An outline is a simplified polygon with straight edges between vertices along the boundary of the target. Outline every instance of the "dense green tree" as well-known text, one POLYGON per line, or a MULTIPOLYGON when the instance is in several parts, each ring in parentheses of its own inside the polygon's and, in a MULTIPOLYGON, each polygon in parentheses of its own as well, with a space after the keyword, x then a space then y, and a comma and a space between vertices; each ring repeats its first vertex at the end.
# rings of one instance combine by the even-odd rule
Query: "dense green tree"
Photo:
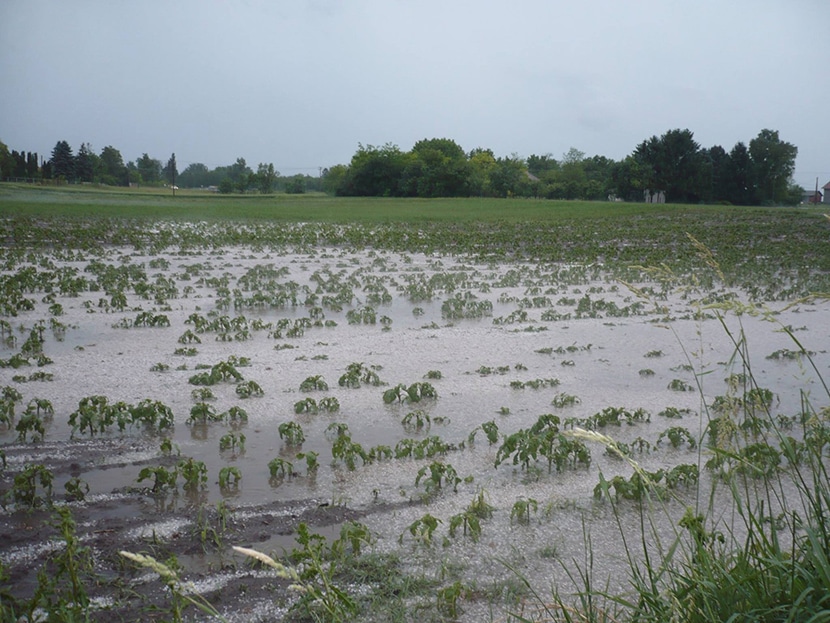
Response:
POLYGON ((443 138, 418 140, 410 153, 407 164, 402 174, 400 193, 408 196, 431 197, 449 197, 464 196, 468 195, 469 167, 465 152, 454 140, 443 138))
POLYGON ((645 174, 644 168, 641 164, 633 155, 630 155, 618 162, 613 167, 611 177, 614 189, 614 193, 617 197, 626 201, 642 201, 643 195, 643 191, 646 187, 645 174))
POLYGON ((581 198, 589 200, 605 200, 613 190, 612 174, 616 163, 611 159, 604 156, 596 155, 583 160, 582 165, 586 175, 587 181, 584 191, 581 198))
POLYGON ((322 175, 322 190, 327 193, 332 195, 341 194, 340 190, 344 183, 349 170, 346 165, 338 164, 323 170, 322 175))
POLYGON ((526 161, 528 171, 536 177, 543 178, 544 174, 551 171, 555 171, 559 169, 559 164, 550 153, 539 156, 540 155, 532 155, 527 158, 526 161))
POLYGON ((490 172, 490 186, 494 196, 501 197, 523 196, 529 194, 530 181, 527 175, 527 170, 524 161, 516 155, 511 155, 510 157, 498 158, 490 172))
POLYGON ((135 162, 136 169, 140 177, 140 182, 147 184, 157 184, 162 181, 163 169, 161 161, 150 157, 147 153, 143 153, 135 162))
POLYGON ((738 142, 729 153, 729 159, 724 163, 723 184, 723 195, 722 199, 736 205, 753 205, 756 201, 754 165, 744 142, 738 142))
POLYGON ((102 149, 100 156, 101 168, 101 181, 106 184, 111 185, 128 185, 129 181, 128 175, 128 171, 124 163, 123 158, 119 150, 111 146, 107 146, 102 149))
POLYGON ((586 154, 572 146, 563 156, 557 180, 559 182, 562 196, 556 198, 568 199, 570 200, 584 198, 585 188, 588 180, 583 163, 586 154))
POLYGON ((644 169, 646 187, 653 191, 658 190, 665 191, 668 200, 672 202, 698 202, 702 197, 703 180, 706 176, 699 144, 694 140, 692 131, 675 129, 667 132, 660 137, 653 136, 636 147, 634 156, 644 169))
POLYGON ((256 174, 255 183, 261 194, 269 194, 273 192, 275 187, 279 172, 275 170, 273 163, 266 164, 264 163, 259 163, 256 174))
POLYGON ((7 145, 0 140, 0 179, 11 176, 14 166, 14 162, 12 158, 11 153, 7 145))
POLYGON ((352 158, 346 175, 338 194, 350 196, 401 196, 400 184, 403 172, 407 166, 408 158, 396 145, 388 143, 381 147, 360 144, 357 151, 352 158))
POLYGON ((26 176, 29 178, 35 178, 39 177, 40 173, 39 171, 38 156, 37 152, 27 152, 26 157, 26 176))
POLYGON ((233 180, 229 177, 224 177, 220 182, 218 186, 219 192, 223 194, 230 194, 235 190, 236 186, 233 180))
POLYGON ((789 202, 789 183, 795 168, 795 162, 798 150, 795 145, 780 140, 778 131, 764 129, 759 132, 758 136, 750 141, 749 148, 749 154, 752 160, 754 173, 756 177, 756 198, 759 202, 775 204, 789 202))
POLYGON ((95 178, 98 161, 98 157, 93 151, 88 143, 82 143, 75 158, 75 170, 78 180, 82 182, 93 182, 95 178))
POLYGON ((13 176, 17 178, 27 178, 27 169, 26 156, 24 152, 18 152, 14 149, 12 152, 12 158, 14 162, 13 176))
POLYGON ((703 159, 704 183, 704 189, 702 192, 702 197, 704 201, 709 202, 726 201, 727 193, 727 177, 729 170, 729 155, 720 145, 716 145, 710 148, 701 150, 701 155, 703 159))
POLYGON ((286 179, 285 192, 289 194, 302 194, 306 192, 306 176, 299 174, 286 179))
POLYGON ((213 181, 211 173, 207 166, 202 163, 190 163, 178 176, 179 181, 178 186, 188 188, 199 188, 214 185, 218 185, 213 181))
POLYGON ((72 149, 67 141, 58 141, 52 151, 51 158, 51 170, 52 174, 55 178, 70 181, 74 180, 75 176, 75 163, 72 149))
POLYGON ((468 159, 469 169, 469 173, 468 186, 470 195, 482 197, 490 195, 492 190, 490 175, 497 161, 494 154, 491 149, 477 148, 470 152, 468 159))

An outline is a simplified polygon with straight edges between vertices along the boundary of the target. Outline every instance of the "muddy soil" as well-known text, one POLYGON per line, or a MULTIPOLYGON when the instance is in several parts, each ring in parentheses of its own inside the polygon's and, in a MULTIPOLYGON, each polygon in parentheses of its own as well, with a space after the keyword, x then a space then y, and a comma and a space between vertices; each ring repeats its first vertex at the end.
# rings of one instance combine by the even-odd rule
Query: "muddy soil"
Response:
MULTIPOLYGON (((240 507, 228 502, 224 522, 216 508, 205 507, 199 497, 185 494, 156 494, 147 488, 123 487, 108 494, 91 495, 82 502, 65 501, 75 523, 75 538, 91 557, 92 569, 85 587, 89 597, 98 608, 92 609, 92 621, 169 621, 171 596, 156 575, 133 567, 118 552, 123 551, 151 553, 160 562, 176 561, 199 593, 203 591, 218 610, 233 613, 234 620, 245 620, 255 606, 259 620, 268 620, 267 610, 272 609, 275 617, 298 597, 288 589, 288 582, 248 565, 244 556, 232 554, 229 543, 282 556, 296 546, 297 527, 303 522, 314 533, 336 539, 341 525, 350 521, 364 521, 370 514, 394 512, 393 504, 382 504, 356 509, 317 499, 278 501, 240 507)), ((0 537, 4 563, 10 572, 6 582, 7 594, 24 602, 37 590, 39 573, 57 573, 53 563, 41 565, 38 560, 52 559, 66 547, 54 509, 39 508, 32 510, 20 510, 0 515, 0 537)), ((85 464, 136 451, 137 442, 105 441, 62 446, 63 455, 52 462, 46 453, 38 458, 57 476, 83 473, 85 464)), ((7 460, 14 460, 17 451, 7 451, 7 460)), ((111 464, 113 470, 123 465, 116 462, 111 464)), ((417 502, 402 502, 406 507, 417 502)))

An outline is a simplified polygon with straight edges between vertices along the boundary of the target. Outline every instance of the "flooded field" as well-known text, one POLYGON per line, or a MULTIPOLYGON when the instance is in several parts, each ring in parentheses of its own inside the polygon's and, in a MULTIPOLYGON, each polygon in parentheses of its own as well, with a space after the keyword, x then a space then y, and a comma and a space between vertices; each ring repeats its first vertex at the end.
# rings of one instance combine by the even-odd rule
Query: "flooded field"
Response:
MULTIPOLYGON (((204 243, 148 249, 124 244, 88 249, 31 249, 5 253, 0 386, 3 390, 0 556, 10 596, 22 601, 35 594, 40 569, 52 569, 68 542, 61 507, 71 511, 74 543, 87 560, 84 595, 91 620, 170 619, 170 604, 203 598, 228 621, 296 620, 302 615, 365 620, 458 620, 463 621, 550 620, 546 596, 579 592, 583 573, 609 594, 629 594, 632 556, 639 561, 644 549, 623 537, 642 534, 644 513, 659 518, 648 527, 651 545, 664 553, 682 531, 677 526, 691 512, 709 514, 741 534, 725 474, 751 464, 757 474, 741 473, 748 489, 762 491, 774 473, 778 488, 770 513, 786 510, 790 463, 778 443, 785 437, 806 445, 805 412, 827 419, 830 307, 822 298, 748 302, 747 289, 722 284, 713 267, 679 275, 626 266, 483 258, 480 254, 396 251, 370 247, 204 243), (266 566, 254 566, 231 546, 254 548, 304 572, 300 582, 324 588, 298 593, 266 566), (720 453, 711 420, 734 422, 741 448, 764 442, 767 454, 720 453), (183 584, 170 584, 118 554, 121 550, 148 555, 177 569, 183 584), (384 593, 383 582, 396 583, 395 593, 384 593), (335 614, 321 615, 330 600, 335 614)), ((211 620, 213 616, 191 605, 184 618, 211 620)))

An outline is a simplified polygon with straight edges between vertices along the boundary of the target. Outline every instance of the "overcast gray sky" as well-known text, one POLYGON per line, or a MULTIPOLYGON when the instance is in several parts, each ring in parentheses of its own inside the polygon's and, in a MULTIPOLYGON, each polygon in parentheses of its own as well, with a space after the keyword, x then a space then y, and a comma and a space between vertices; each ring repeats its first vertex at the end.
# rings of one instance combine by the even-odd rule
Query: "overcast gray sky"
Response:
POLYGON ((180 171, 190 162, 203 162, 212 168, 244 157, 250 166, 271 161, 283 174, 316 173, 318 168, 348 162, 360 144, 392 143, 407 151, 421 138, 451 137, 467 151, 477 147, 491 148, 497 156, 551 153, 558 158, 571 147, 616 159, 629 155, 640 141, 674 128, 689 128, 703 147, 720 144, 728 151, 738 140, 747 143, 763 128, 779 130, 781 138, 798 146, 796 181, 808 188, 830 181, 830 0, 140 0, 0 0, 0 139, 11 148, 48 155, 58 140, 67 140, 75 151, 86 141, 98 152, 108 144, 118 148, 126 161, 145 153, 164 162, 175 152, 180 171))

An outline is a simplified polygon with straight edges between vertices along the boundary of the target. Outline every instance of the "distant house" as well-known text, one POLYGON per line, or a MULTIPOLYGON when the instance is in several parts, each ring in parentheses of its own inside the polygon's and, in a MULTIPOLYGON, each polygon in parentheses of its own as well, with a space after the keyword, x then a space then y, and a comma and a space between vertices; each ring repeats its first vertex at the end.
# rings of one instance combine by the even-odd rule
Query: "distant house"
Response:
MULTIPOLYGON (((803 192, 801 202, 803 204, 817 204, 822 203, 822 191, 817 191, 811 190, 803 192)), ((830 183, 827 185, 830 186, 830 183)))
POLYGON ((823 202, 823 203, 828 204, 830 204, 830 182, 829 182, 823 186, 822 190, 824 191, 823 202))

